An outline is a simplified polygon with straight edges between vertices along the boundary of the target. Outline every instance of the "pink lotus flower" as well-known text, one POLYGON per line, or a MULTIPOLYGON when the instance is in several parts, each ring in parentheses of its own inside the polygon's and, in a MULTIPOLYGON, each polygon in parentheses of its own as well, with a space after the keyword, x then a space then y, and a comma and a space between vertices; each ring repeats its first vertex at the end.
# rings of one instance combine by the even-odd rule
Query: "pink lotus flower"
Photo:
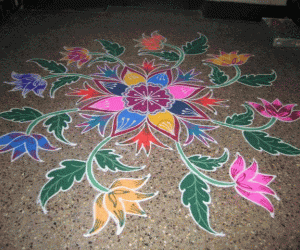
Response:
POLYGON ((283 104, 277 99, 270 103, 264 99, 260 99, 262 102, 264 106, 261 105, 253 102, 248 102, 249 106, 250 105, 258 112, 263 116, 269 118, 274 117, 279 120, 287 122, 292 122, 300 118, 300 111, 293 111, 294 106, 296 106, 296 104, 290 104, 283 106, 283 104))
POLYGON ((262 174, 258 172, 258 165, 255 160, 249 168, 245 168, 246 164, 244 158, 238 154, 236 159, 233 163, 230 168, 230 175, 232 179, 236 182, 235 188, 238 193, 245 198, 264 208, 269 211, 271 216, 274 217, 274 208, 272 204, 269 200, 265 195, 268 194, 274 196, 278 201, 279 198, 274 191, 267 186, 277 177, 275 176, 262 174))

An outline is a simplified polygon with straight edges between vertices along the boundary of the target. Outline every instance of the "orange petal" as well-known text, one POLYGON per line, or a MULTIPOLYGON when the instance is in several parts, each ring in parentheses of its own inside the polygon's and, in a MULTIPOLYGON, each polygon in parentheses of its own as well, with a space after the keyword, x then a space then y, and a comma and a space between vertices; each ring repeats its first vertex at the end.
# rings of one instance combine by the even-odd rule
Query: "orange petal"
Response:
POLYGON ((124 205, 126 213, 129 214, 136 215, 144 217, 146 217, 146 213, 145 212, 140 206, 138 202, 124 201, 126 200, 122 201, 124 205))
POLYGON ((111 186, 110 188, 112 189, 118 187, 125 187, 131 189, 136 190, 142 187, 148 180, 150 176, 151 175, 149 175, 145 177, 140 179, 128 178, 124 178, 116 180, 111 186))
POLYGON ((103 202, 104 194, 101 194, 96 200, 94 206, 94 224, 91 230, 86 234, 83 236, 87 236, 86 237, 94 235, 100 232, 106 225, 109 220, 109 215, 105 208, 104 209, 103 202))
POLYGON ((143 193, 126 188, 122 187, 119 187, 112 190, 115 196, 117 199, 118 200, 120 199, 130 201, 140 201, 149 199, 157 194, 155 193, 143 193))

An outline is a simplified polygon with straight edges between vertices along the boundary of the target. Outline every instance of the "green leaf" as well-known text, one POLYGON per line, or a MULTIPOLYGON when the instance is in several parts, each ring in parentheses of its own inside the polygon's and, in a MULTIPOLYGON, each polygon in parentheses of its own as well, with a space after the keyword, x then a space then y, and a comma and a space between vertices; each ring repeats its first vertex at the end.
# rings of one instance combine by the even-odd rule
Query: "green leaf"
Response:
POLYGON ((278 138, 270 137, 267 133, 259 131, 250 132, 248 131, 243 131, 243 134, 246 140, 251 146, 257 150, 261 151, 265 151, 273 155, 279 155, 280 153, 286 155, 299 155, 300 153, 300 149, 299 149, 288 144, 284 142, 280 139, 278 138))
POLYGON ((206 183, 199 178, 195 175, 189 172, 182 180, 179 187, 182 194, 182 202, 184 206, 188 207, 192 216, 194 220, 201 228, 210 233, 215 234, 219 234, 213 230, 210 225, 209 220, 209 209, 208 205, 211 199, 209 194, 210 190, 206 183))
POLYGON ((218 85, 225 83, 229 78, 229 77, 225 72, 221 70, 216 66, 211 64, 205 63, 203 64, 212 68, 211 72, 209 76, 211 82, 218 85))
POLYGON ((80 77, 76 76, 65 76, 67 77, 62 77, 57 80, 57 81, 52 83, 52 86, 50 90, 50 94, 51 98, 54 98, 54 95, 57 90, 62 87, 66 85, 70 85, 70 84, 74 83, 80 79, 80 77))
POLYGON ((67 72, 67 68, 62 64, 58 63, 54 61, 51 61, 43 59, 30 59, 29 62, 33 62, 38 64, 39 66, 48 71, 51 73, 65 73, 67 72))
POLYGON ((48 119, 44 122, 44 126, 48 127, 47 131, 55 136, 56 139, 64 143, 69 144, 73 144, 64 138, 63 134, 64 130, 69 128, 68 123, 71 123, 72 121, 71 117, 67 114, 60 114, 58 115, 52 116, 52 117, 48 119))
POLYGON ((207 37, 199 33, 200 37, 190 42, 187 42, 185 46, 184 44, 182 47, 185 53, 185 54, 192 55, 205 53, 207 49, 210 46, 206 45, 208 41, 207 37))
POLYGON ((269 86, 271 86, 273 81, 277 78, 275 70, 274 72, 273 70, 271 74, 247 75, 245 75, 240 77, 238 80, 238 82, 242 83, 242 84, 254 87, 269 86))
POLYGON ((105 56, 100 57, 96 58, 89 63, 88 67, 89 67, 93 64, 99 62, 104 62, 113 63, 117 62, 117 60, 113 58, 105 56))
POLYGON ((65 160, 60 163, 61 168, 58 168, 48 172, 47 177, 49 180, 43 187, 40 193, 39 197, 39 201, 45 212, 46 212, 45 208, 47 203, 50 199, 61 191, 67 191, 73 186, 75 182, 81 182, 85 174, 86 168, 86 162, 77 160, 65 160))
POLYGON ((105 40, 95 40, 101 43, 103 47, 106 51, 106 53, 110 54, 116 57, 120 56, 125 50, 125 47, 121 46, 117 43, 112 42, 105 40))
POLYGON ((223 155, 221 157, 217 158, 211 158, 208 156, 195 155, 188 158, 189 161, 197 167, 204 170, 209 171, 215 171, 217 168, 222 167, 223 164, 228 161, 229 154, 227 149, 225 149, 225 151, 223 155))
POLYGON ((250 106, 246 104, 242 105, 246 108, 246 113, 238 114, 234 114, 230 117, 226 117, 226 121, 224 121, 228 124, 235 125, 239 125, 244 126, 251 125, 253 121, 254 117, 254 113, 250 106))
POLYGON ((96 154, 95 156, 97 165, 99 166, 99 168, 105 171, 109 170, 112 171, 123 171, 123 172, 140 170, 141 168, 136 167, 132 167, 125 165, 120 162, 121 156, 117 154, 114 154, 114 150, 109 149, 105 149, 103 150, 99 150, 96 154))
POLYGON ((16 108, 13 108, 9 111, 4 112, 0 113, 0 117, 11 121, 23 123, 21 122, 27 122, 32 121, 39 117, 43 115, 42 113, 35 109, 27 107, 24 107, 20 109, 16 108))
POLYGON ((138 54, 141 55, 152 55, 158 57, 162 60, 173 62, 171 61, 178 61, 179 59, 179 55, 176 53, 172 51, 166 52, 168 51, 163 51, 161 52, 143 52, 138 54))

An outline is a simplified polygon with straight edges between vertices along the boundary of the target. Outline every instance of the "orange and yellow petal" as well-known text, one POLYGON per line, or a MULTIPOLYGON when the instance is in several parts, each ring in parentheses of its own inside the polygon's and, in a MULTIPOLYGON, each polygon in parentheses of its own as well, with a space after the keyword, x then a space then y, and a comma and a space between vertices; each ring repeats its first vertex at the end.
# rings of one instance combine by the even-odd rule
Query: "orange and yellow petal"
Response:
POLYGON ((122 80, 123 78, 124 83, 128 85, 128 86, 140 84, 138 83, 146 83, 146 80, 144 76, 137 72, 126 67, 123 71, 121 75, 122 80))
POLYGON ((110 188, 113 189, 117 187, 125 187, 131 189, 136 190, 142 187, 148 180, 150 176, 151 175, 149 175, 145 177, 140 179, 128 178, 124 178, 116 180, 111 186, 110 188))
POLYGON ((109 220, 109 215, 103 205, 104 198, 104 194, 101 194, 96 200, 94 206, 94 224, 91 230, 86 234, 85 235, 86 237, 94 235, 100 232, 106 225, 109 220))
POLYGON ((140 216, 145 217, 147 216, 145 212, 141 207, 138 202, 127 201, 123 200, 122 202, 123 202, 125 209, 125 210, 127 214, 136 215, 140 216))

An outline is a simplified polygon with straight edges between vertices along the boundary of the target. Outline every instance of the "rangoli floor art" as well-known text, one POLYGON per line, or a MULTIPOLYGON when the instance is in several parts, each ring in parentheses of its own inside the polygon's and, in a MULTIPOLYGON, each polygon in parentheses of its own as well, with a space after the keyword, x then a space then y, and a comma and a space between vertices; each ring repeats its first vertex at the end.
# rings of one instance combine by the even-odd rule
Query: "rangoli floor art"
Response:
MULTIPOLYGON (((211 195, 212 190, 230 189, 234 192, 228 200, 239 199, 239 203, 254 204, 258 209, 253 211, 249 208, 248 213, 254 213, 276 221, 276 207, 280 206, 282 197, 277 192, 280 188, 277 179, 284 176, 278 176, 275 168, 266 168, 270 162, 259 160, 252 152, 274 156, 300 157, 300 147, 276 135, 276 126, 283 124, 299 123, 300 115, 299 103, 283 101, 280 97, 259 96, 240 102, 241 96, 233 100, 218 97, 219 90, 226 92, 228 88, 246 87, 249 93, 254 89, 274 88, 278 75, 278 69, 270 68, 264 72, 250 72, 247 63, 261 57, 244 51, 221 51, 211 54, 209 36, 199 31, 192 39, 182 44, 172 43, 173 37, 167 37, 159 30, 137 36, 132 42, 132 48, 125 47, 118 39, 104 39, 100 37, 94 41, 93 49, 76 45, 61 46, 60 60, 53 60, 47 57, 29 58, 27 62, 37 72, 22 72, 14 70, 4 84, 10 85, 10 91, 5 94, 18 93, 21 99, 39 98, 38 103, 55 99, 58 94, 65 94, 64 102, 75 104, 49 112, 29 106, 1 107, 1 120, 11 124, 11 131, 0 136, 0 149, 2 161, 6 161, 7 155, 11 155, 11 162, 16 163, 22 159, 44 165, 43 156, 54 154, 60 151, 62 156, 66 148, 76 151, 82 141, 76 141, 76 134, 88 136, 85 142, 88 157, 65 158, 58 163, 52 162, 43 174, 37 199, 37 210, 44 211, 38 216, 54 216, 49 205, 64 197, 77 195, 71 190, 85 179, 97 194, 87 208, 92 216, 84 217, 89 221, 90 229, 86 228, 82 237, 94 238, 107 233, 109 224, 115 226, 114 235, 135 234, 126 230, 127 225, 141 220, 146 226, 149 220, 154 220, 160 209, 168 211, 168 204, 161 204, 152 215, 147 209, 147 204, 163 195, 157 186, 151 186, 151 156, 154 149, 177 154, 179 160, 172 163, 182 168, 183 174, 174 193, 179 192, 181 196, 178 206, 188 216, 184 223, 188 229, 193 222, 197 227, 196 234, 200 237, 207 233, 214 237, 226 238, 229 231, 238 230, 223 223, 222 218, 211 215, 218 198, 211 195), (217 153, 204 154, 201 149, 219 145, 217 134, 225 132, 237 137, 251 151, 246 157, 238 150, 232 151, 229 146, 221 147, 217 153), (147 165, 128 164, 128 159, 114 147, 127 151, 136 150, 132 162, 136 162, 134 158, 146 160, 147 165), (134 65, 123 55, 127 49, 134 52, 140 62, 134 65), (182 67, 183 62, 192 57, 201 57, 201 63, 182 67), (236 111, 230 107, 231 101, 238 101, 245 111, 236 111), (109 186, 100 174, 110 173, 114 177, 109 186), (66 135, 70 127, 75 127, 72 138, 66 135), (144 173, 139 178, 127 177, 140 171, 144 173), (81 122, 74 124, 73 117, 77 113, 81 122), (97 138, 98 144, 89 143, 90 137, 97 138), (218 175, 218 171, 226 171, 228 178, 218 175), (203 69, 209 69, 209 75, 202 74, 203 69), (93 70, 87 75, 84 69, 93 70)), ((230 209, 231 202, 221 205, 230 209)), ((244 218, 236 217, 236 225, 244 218)), ((11 172, 14 168, 22 166, 11 165, 11 172)), ((74 203, 81 202, 73 196, 74 203)), ((163 186, 166 179, 160 179, 163 186)))

